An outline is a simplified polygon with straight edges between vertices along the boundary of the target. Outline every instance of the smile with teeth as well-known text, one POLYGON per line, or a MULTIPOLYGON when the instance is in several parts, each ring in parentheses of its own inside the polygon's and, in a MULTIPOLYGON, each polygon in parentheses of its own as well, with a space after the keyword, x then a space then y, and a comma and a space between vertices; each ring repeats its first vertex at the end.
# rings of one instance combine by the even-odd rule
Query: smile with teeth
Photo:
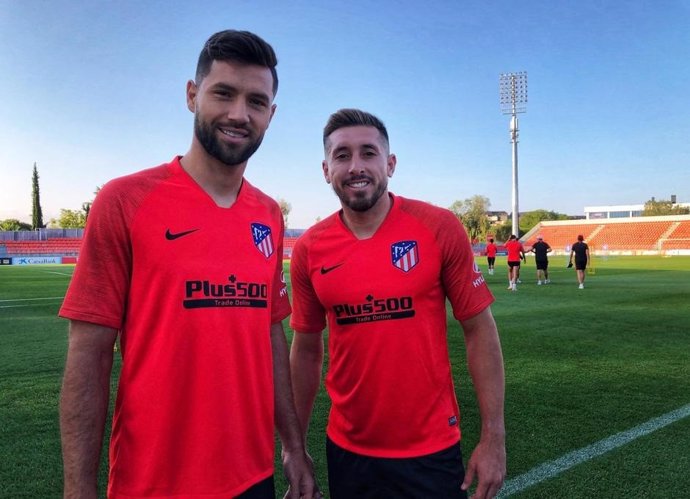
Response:
POLYGON ((221 133, 229 137, 236 138, 245 138, 248 134, 247 132, 243 130, 231 129, 226 129, 220 128, 221 133))
POLYGON ((348 187, 353 188, 363 188, 369 185, 370 182, 367 180, 358 180, 354 181, 348 182, 348 187))

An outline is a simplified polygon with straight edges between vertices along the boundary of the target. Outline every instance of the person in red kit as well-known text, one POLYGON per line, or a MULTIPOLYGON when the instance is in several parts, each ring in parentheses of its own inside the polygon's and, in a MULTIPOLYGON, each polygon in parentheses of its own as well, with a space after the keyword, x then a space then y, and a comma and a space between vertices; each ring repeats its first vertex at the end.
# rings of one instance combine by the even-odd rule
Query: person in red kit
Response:
POLYGON ((64 498, 97 498, 97 470, 107 412, 114 343, 120 335, 122 366, 115 407, 110 445, 108 499, 174 498, 179 499, 274 499, 274 426, 281 436, 284 467, 293 499, 316 497, 312 468, 305 451, 290 384, 287 344, 281 322, 291 311, 282 270, 283 219, 278 204, 243 178, 248 160, 259 147, 275 111, 274 99, 278 85, 275 52, 263 39, 249 32, 229 30, 217 33, 207 41, 199 57, 195 80, 187 82, 187 108, 194 113, 194 132, 189 152, 159 166, 110 181, 101 189, 91 210, 78 264, 59 314, 70 320, 69 343, 60 403, 60 422, 64 467, 64 498))
POLYGON ((325 384, 332 403, 327 430, 327 455, 331 499, 434 497, 461 498, 476 479, 476 498, 492 498, 502 486, 506 469, 504 417, 504 371, 498 332, 489 306, 494 300, 475 261, 464 227, 450 211, 390 193, 386 186, 396 167, 396 156, 390 153, 388 134, 384 124, 372 114, 354 109, 343 109, 330 116, 323 133, 325 156, 322 173, 340 200, 342 209, 309 229, 296 243, 290 263, 294 311, 290 322, 295 332, 290 359, 297 414, 306 433, 320 379, 324 353, 323 330, 328 325, 329 368, 325 384), (464 331, 468 366, 476 390, 482 422, 481 438, 464 469, 460 445, 460 416, 448 354, 446 298, 464 331))
POLYGON ((494 242, 494 238, 490 238, 488 243, 486 246, 486 254, 487 258, 488 270, 489 275, 494 275, 495 262, 497 251, 497 246, 494 242))
POLYGON ((508 253, 507 255, 508 271, 509 285, 508 290, 517 291, 517 284, 519 276, 520 265, 521 261, 525 261, 526 259, 523 245, 517 238, 515 235, 511 235, 508 242, 504 243, 508 253))

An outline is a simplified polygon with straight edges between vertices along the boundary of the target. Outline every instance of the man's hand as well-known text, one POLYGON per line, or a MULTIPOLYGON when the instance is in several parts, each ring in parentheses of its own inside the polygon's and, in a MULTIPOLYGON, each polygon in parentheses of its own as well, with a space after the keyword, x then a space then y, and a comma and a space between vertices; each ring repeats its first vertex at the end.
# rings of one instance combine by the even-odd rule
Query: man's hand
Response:
POLYGON ((472 454, 468 463, 464 481, 461 488, 467 491, 477 477, 477 487, 472 499, 491 499, 496 495, 502 486, 506 473, 506 452, 503 438, 496 438, 486 441, 480 441, 472 454))
POLYGON ((283 499, 322 499, 323 497, 316 483, 314 472, 314 467, 312 458, 308 453, 300 451, 290 452, 283 450, 282 455, 283 469, 289 485, 288 489, 283 499))

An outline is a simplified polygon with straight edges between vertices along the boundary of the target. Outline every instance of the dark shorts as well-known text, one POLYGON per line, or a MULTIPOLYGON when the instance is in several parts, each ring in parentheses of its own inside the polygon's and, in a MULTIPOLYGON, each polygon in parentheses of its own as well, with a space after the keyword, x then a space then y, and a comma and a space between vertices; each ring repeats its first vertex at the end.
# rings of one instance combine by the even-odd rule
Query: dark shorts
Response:
POLYGON ((511 268, 516 267, 520 267, 520 261, 508 261, 508 266, 511 268))
POLYGON ((585 260, 577 260, 576 258, 575 262, 575 266, 576 270, 585 270, 586 268, 587 262, 586 258, 585 260))
POLYGON ((272 476, 254 485, 238 496, 236 496, 236 499, 275 499, 275 489, 273 476, 272 476))
POLYGON ((464 478, 464 470, 460 446, 457 444, 439 452, 414 458, 380 458, 365 456, 347 451, 327 439, 327 455, 330 499, 403 499, 432 498, 465 499, 468 495, 460 488, 464 478))
POLYGON ((488 266, 489 265, 494 265, 496 258, 494 257, 487 257, 488 266))
POLYGON ((537 270, 547 270, 548 268, 548 260, 535 260, 537 270))

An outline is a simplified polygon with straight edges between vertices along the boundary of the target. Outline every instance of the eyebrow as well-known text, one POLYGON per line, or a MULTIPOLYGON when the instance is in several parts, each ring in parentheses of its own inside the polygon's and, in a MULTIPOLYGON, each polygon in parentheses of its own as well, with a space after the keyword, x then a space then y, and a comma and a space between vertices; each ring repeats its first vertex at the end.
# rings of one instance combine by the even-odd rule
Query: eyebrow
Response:
MULTIPOLYGON (((217 82, 210 87, 210 91, 216 91, 220 90, 225 91, 230 91, 234 93, 239 93, 237 87, 228 84, 223 82, 217 82)), ((264 92, 255 91, 248 94, 252 97, 262 99, 267 102, 271 102, 271 97, 264 92)))
MULTIPOLYGON (((378 152, 381 148, 376 144, 366 143, 360 145, 355 148, 358 149, 372 149, 378 152)), ((331 148, 331 153, 334 154, 338 153, 344 150, 349 150, 354 148, 348 145, 342 145, 335 148, 331 148)))

